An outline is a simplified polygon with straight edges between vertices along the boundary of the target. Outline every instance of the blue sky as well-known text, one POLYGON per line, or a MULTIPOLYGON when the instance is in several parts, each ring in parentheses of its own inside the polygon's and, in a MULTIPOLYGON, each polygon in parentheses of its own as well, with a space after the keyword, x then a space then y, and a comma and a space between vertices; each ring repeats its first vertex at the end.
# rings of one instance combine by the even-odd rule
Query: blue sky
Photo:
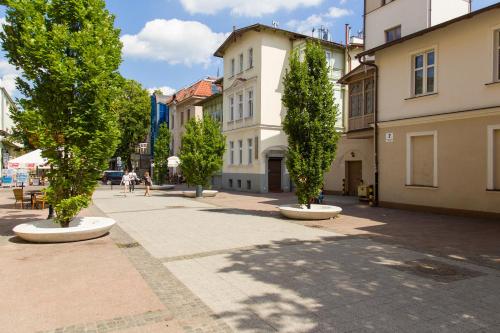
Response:
MULTIPOLYGON (((162 88, 166 92, 186 86, 203 77, 216 75, 219 68, 222 72, 221 60, 210 56, 231 30, 233 26, 240 27, 256 23, 271 24, 273 20, 279 22, 280 28, 297 31, 309 34, 314 26, 327 25, 334 41, 344 41, 344 24, 349 23, 352 27, 352 32, 356 33, 362 29, 363 0, 140 0, 106 0, 107 7, 116 17, 116 26, 121 29, 124 46, 124 55, 121 70, 123 76, 141 82, 145 88, 162 88)), ((12 67, 8 65, 0 52, 0 83, 15 94, 13 86, 13 79, 16 74, 12 67)), ((473 0, 473 10, 499 2, 496 0, 473 0)), ((0 17, 4 17, 4 11, 0 9, 0 17)))

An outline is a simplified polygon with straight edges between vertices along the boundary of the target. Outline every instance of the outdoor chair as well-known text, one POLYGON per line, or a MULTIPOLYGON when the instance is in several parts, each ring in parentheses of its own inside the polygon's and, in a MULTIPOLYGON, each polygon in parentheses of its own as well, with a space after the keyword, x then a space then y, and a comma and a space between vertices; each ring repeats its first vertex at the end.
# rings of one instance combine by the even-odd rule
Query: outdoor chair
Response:
POLYGON ((40 204, 41 204, 41 208, 42 210, 45 209, 46 195, 44 194, 36 194, 32 203, 32 207, 33 209, 35 205, 38 208, 40 208, 40 204))
POLYGON ((28 203, 32 200, 31 199, 29 196, 25 196, 24 193, 23 189, 13 189, 15 200, 14 208, 16 208, 18 203, 22 204, 21 205, 21 209, 24 209, 25 203, 25 202, 28 203))

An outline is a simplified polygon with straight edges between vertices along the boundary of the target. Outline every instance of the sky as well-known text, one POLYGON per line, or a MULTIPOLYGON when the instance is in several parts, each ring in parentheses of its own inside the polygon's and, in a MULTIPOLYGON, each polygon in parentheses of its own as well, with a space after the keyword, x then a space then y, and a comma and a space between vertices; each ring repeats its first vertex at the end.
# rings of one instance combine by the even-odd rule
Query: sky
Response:
MULTIPOLYGON (((272 25, 273 20, 278 22, 280 28, 311 35, 312 28, 323 26, 329 28, 333 41, 344 42, 344 23, 350 23, 352 34, 356 34, 362 30, 363 0, 106 0, 107 7, 116 17, 115 25, 121 29, 121 39, 123 43, 123 62, 119 70, 125 78, 138 80, 146 89, 160 89, 168 95, 207 76, 215 76, 222 71, 222 60, 213 56, 214 52, 232 30, 234 26, 238 28, 257 23, 272 25)), ((18 74, 13 66, 9 65, 2 52, 0 52, 0 85, 5 87, 12 95, 17 96, 14 80, 18 74)), ((496 0, 473 0, 473 11, 498 2, 496 0)), ((0 23, 4 22, 5 10, 0 7, 0 23)))

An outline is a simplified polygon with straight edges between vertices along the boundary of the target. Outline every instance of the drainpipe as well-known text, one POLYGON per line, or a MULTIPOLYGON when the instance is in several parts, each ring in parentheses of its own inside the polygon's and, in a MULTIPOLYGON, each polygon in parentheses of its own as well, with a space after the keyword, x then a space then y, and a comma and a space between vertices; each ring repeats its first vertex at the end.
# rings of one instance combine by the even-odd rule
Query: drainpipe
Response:
POLYGON ((379 69, 376 64, 366 63, 364 57, 363 58, 359 58, 359 62, 364 65, 371 67, 375 69, 374 84, 374 119, 374 205, 375 207, 379 206, 379 166, 378 153, 379 149, 378 128, 378 85, 379 69))

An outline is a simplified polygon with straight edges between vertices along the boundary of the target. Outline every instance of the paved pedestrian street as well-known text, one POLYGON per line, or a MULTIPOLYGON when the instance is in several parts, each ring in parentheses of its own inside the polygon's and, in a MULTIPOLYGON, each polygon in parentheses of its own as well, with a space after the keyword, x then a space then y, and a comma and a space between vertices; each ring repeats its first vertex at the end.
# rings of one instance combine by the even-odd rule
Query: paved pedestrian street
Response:
MULTIPOLYGON (((491 238, 498 237, 498 223, 384 209, 370 209, 346 197, 326 197, 327 202, 340 204, 345 208, 343 216, 333 221, 291 221, 280 217, 275 206, 295 200, 290 194, 252 195, 221 193, 215 198, 195 200, 181 197, 181 191, 154 191, 152 197, 144 197, 142 189, 126 196, 116 188, 101 187, 94 194, 93 205, 81 214, 113 217, 118 223, 108 236, 84 242, 45 245, 27 244, 12 236, 11 227, 28 219, 43 218, 44 212, 11 209, 6 191, 0 193, 0 203, 8 214, 0 219, 0 291, 3 296, 0 305, 0 323, 6 332, 310 332, 500 332, 500 287, 499 248, 491 246, 491 238), (406 240, 406 235, 393 223, 411 220, 455 228, 447 240, 435 226, 427 242, 406 240), (472 226, 487 231, 488 236, 470 232, 468 243, 475 245, 473 249, 457 251, 455 234, 472 226)), ((418 225, 411 232, 418 235, 418 225)))

